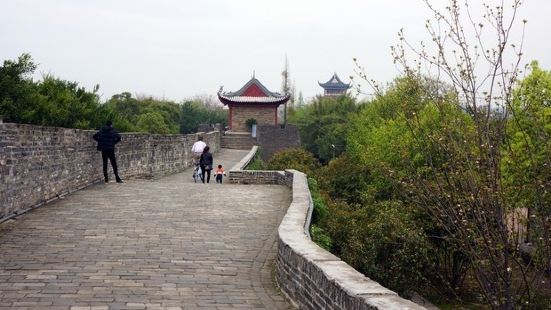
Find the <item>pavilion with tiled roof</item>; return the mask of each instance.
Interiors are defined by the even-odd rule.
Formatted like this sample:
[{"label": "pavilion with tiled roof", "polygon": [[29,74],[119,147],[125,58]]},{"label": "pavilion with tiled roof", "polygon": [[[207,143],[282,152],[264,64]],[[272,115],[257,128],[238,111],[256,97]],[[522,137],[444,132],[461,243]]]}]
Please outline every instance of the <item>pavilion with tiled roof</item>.
[{"label": "pavilion with tiled roof", "polygon": [[290,94],[282,94],[270,91],[257,79],[253,76],[242,88],[234,92],[224,92],[222,86],[218,93],[218,97],[221,102],[229,107],[228,119],[228,123],[231,131],[238,132],[244,132],[249,131],[246,125],[246,120],[252,118],[256,120],[258,124],[265,124],[278,125],[278,114],[277,110],[279,106],[289,100]]},{"label": "pavilion with tiled roof", "polygon": [[324,90],[324,96],[337,96],[345,94],[347,90],[351,87],[349,82],[348,84],[341,81],[337,74],[335,73],[331,78],[330,80],[324,83],[322,83],[318,82],[318,83]]}]

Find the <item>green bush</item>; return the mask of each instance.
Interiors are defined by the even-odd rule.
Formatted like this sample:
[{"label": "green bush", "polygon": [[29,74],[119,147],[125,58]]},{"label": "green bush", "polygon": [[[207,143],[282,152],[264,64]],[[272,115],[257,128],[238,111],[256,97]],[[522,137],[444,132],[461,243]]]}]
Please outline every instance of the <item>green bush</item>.
[{"label": "green bush", "polygon": [[325,163],[339,155],[346,150],[346,137],[348,130],[350,117],[359,109],[354,98],[345,95],[337,97],[316,97],[310,104],[294,110],[289,115],[289,123],[297,125],[300,135],[303,147],[310,152],[323,163]]},{"label": "green bush", "polygon": [[227,123],[227,111],[220,106],[209,106],[207,102],[199,98],[191,101],[187,101],[182,104],[182,116],[180,122],[180,133],[186,134],[197,132],[198,125],[202,123],[213,124],[219,123],[226,127]]},{"label": "green bush", "polygon": [[319,170],[318,179],[321,190],[328,195],[331,199],[338,200],[343,200],[350,204],[358,204],[368,200],[367,193],[369,192],[371,177],[370,172],[366,165],[361,165],[354,159],[343,153],[342,155],[331,161]]},{"label": "green bush", "polygon": [[254,157],[249,163],[245,169],[246,170],[265,170],[265,164],[263,160],[261,159],[260,154],[260,150],[258,150]]},{"label": "green bush", "polygon": [[316,179],[310,177],[308,180],[308,184],[312,199],[313,206],[312,219],[312,224],[310,228],[311,237],[313,241],[326,250],[331,251],[332,249],[332,240],[322,226],[325,224],[328,214],[328,210],[324,199],[321,195]]},{"label": "green bush", "polygon": [[331,251],[332,247],[332,241],[329,235],[328,236],[324,229],[315,224],[312,224],[310,228],[310,232],[312,240],[313,241],[321,247],[328,251]]},{"label": "green bush", "polygon": [[41,81],[33,81],[32,76],[37,67],[32,58],[29,54],[23,54],[16,60],[5,60],[0,66],[0,114],[6,122],[24,123],[47,126],[55,126],[69,128],[91,129],[100,127],[107,118],[111,117],[107,110],[103,109],[97,93],[100,86],[96,86],[91,90],[87,90],[76,82],[68,81],[49,75],[44,75]]},{"label": "green bush", "polygon": [[361,208],[352,207],[343,202],[329,203],[329,211],[330,215],[327,219],[327,230],[333,242],[333,247],[335,254],[358,270],[374,280],[406,297],[411,290],[419,291],[424,289],[423,284],[427,282],[425,273],[433,268],[431,247],[422,229],[415,222],[411,211],[399,201],[388,201]]},{"label": "green bush", "polygon": [[268,162],[266,168],[270,170],[277,170],[294,169],[303,172],[309,176],[313,176],[317,171],[320,167],[320,165],[316,158],[310,153],[303,149],[294,148],[296,149],[289,149],[281,151],[273,155],[273,156]]},{"label": "green bush", "polygon": [[327,207],[324,200],[319,191],[319,188],[317,182],[314,178],[308,178],[308,183],[309,189],[311,193],[312,198],[313,206],[312,222],[315,223],[324,221],[327,217],[328,213]]},{"label": "green bush", "polygon": [[138,116],[138,120],[137,125],[140,129],[146,132],[157,134],[166,134],[170,133],[170,131],[162,116],[156,112],[148,112]]}]

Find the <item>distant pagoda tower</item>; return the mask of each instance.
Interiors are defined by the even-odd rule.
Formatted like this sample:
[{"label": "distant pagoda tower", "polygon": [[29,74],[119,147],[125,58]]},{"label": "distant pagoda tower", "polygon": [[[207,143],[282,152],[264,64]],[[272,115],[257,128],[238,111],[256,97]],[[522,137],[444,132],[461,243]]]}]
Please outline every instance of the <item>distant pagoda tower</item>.
[{"label": "distant pagoda tower", "polygon": [[318,83],[324,90],[324,96],[337,96],[344,95],[349,88],[351,87],[349,82],[348,84],[342,82],[336,73],[335,73],[330,80],[325,83]]},{"label": "distant pagoda tower", "polygon": [[228,119],[228,123],[231,131],[238,132],[244,132],[249,131],[246,125],[246,120],[252,118],[256,120],[258,124],[265,124],[278,125],[278,115],[277,110],[279,106],[289,100],[290,94],[282,94],[270,91],[257,79],[253,76],[240,90],[233,92],[223,92],[223,87],[221,87],[218,93],[218,97],[221,102],[229,107]]}]

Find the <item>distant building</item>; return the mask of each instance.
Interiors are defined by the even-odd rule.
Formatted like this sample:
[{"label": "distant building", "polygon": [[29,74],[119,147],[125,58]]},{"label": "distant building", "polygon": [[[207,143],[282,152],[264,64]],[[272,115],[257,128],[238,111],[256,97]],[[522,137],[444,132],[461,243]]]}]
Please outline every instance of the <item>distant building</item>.
[{"label": "distant building", "polygon": [[337,96],[341,95],[346,94],[346,91],[351,87],[349,82],[348,84],[342,82],[336,73],[335,73],[330,80],[325,83],[318,83],[324,90],[324,96]]},{"label": "distant building", "polygon": [[231,131],[238,132],[244,132],[249,131],[246,125],[246,120],[252,118],[256,120],[258,124],[263,124],[278,125],[278,115],[277,110],[278,106],[285,103],[290,98],[289,94],[282,94],[270,91],[257,79],[253,76],[242,88],[234,92],[223,92],[222,86],[218,93],[218,97],[221,102],[229,107],[228,119],[228,123]]}]

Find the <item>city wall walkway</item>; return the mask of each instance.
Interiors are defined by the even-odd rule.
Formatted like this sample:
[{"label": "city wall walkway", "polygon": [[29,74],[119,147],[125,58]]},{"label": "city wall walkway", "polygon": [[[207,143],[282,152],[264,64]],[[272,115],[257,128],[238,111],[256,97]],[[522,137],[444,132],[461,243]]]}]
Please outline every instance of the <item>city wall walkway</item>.
[{"label": "city wall walkway", "polygon": [[[289,305],[277,291],[273,278],[277,228],[290,202],[290,190],[284,186],[216,184],[213,177],[210,184],[193,183],[190,168],[181,173],[154,180],[130,180],[123,184],[114,183],[94,185],[0,225],[0,309],[202,309],[290,309]],[[222,149],[220,153],[214,154],[215,164],[223,164],[227,171],[248,152]]]}]

